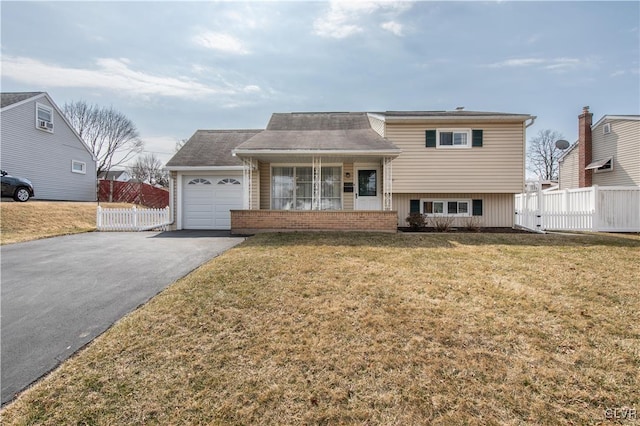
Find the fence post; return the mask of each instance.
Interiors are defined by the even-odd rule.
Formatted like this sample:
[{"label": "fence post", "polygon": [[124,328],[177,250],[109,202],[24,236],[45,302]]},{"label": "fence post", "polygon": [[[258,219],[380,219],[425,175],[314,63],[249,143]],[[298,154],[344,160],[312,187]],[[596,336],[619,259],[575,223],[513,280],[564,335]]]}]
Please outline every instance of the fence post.
[{"label": "fence post", "polygon": [[592,203],[593,207],[592,214],[592,231],[598,232],[600,227],[598,222],[600,222],[599,217],[601,210],[599,203],[598,185],[592,185],[592,195],[593,199]]},{"label": "fence post", "polygon": [[132,207],[133,217],[133,227],[137,232],[138,226],[138,220],[137,209],[134,205],[134,207]]},{"label": "fence post", "polygon": [[543,197],[542,186],[541,182],[537,182],[537,218],[538,218],[537,222],[536,227],[539,231],[543,231],[545,229],[543,211],[544,213],[544,206]]},{"label": "fence post", "polygon": [[99,231],[101,229],[102,225],[102,210],[101,206],[98,205],[97,207],[96,220],[96,227]]}]

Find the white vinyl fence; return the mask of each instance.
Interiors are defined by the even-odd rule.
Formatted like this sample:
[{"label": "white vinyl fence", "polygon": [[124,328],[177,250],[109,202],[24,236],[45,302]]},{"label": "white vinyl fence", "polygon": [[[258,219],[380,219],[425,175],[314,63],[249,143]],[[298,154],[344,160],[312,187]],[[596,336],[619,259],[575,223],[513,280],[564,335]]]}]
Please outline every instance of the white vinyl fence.
[{"label": "white vinyl fence", "polygon": [[139,209],[135,207],[128,209],[104,209],[98,205],[97,209],[96,226],[98,231],[139,231],[154,230],[167,231],[170,223],[170,213],[168,205],[165,209]]},{"label": "white vinyl fence", "polygon": [[640,232],[640,187],[603,187],[594,186],[586,188],[548,191],[539,190],[516,195],[515,200],[515,225],[535,231],[561,230],[615,232]]}]

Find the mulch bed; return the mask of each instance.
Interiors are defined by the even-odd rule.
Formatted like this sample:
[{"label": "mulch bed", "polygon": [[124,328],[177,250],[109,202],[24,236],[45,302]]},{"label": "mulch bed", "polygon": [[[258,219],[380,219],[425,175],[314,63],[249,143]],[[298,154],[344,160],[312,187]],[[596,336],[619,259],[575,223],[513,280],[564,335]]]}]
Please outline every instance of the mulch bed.
[{"label": "mulch bed", "polygon": [[[509,234],[526,233],[532,233],[526,230],[513,228],[501,227],[482,227],[476,230],[472,230],[467,228],[461,227],[459,228],[453,227],[444,232],[452,233],[505,233]],[[398,227],[398,231],[402,232],[419,233],[435,233],[442,232],[444,231],[438,231],[432,227],[428,227],[416,229],[413,229],[409,227]]]}]

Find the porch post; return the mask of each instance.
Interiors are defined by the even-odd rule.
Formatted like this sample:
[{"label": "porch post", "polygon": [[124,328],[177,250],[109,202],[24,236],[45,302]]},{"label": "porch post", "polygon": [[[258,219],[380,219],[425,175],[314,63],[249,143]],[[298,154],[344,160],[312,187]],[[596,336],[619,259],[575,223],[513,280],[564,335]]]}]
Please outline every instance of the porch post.
[{"label": "porch post", "polygon": [[321,206],[321,157],[317,157],[313,156],[312,159],[312,210],[320,210]]},{"label": "porch post", "polygon": [[392,210],[392,157],[384,157],[383,162],[383,210]]},{"label": "porch post", "polygon": [[243,208],[250,210],[252,209],[252,181],[254,164],[252,158],[247,159],[243,159],[243,185],[244,193]]}]

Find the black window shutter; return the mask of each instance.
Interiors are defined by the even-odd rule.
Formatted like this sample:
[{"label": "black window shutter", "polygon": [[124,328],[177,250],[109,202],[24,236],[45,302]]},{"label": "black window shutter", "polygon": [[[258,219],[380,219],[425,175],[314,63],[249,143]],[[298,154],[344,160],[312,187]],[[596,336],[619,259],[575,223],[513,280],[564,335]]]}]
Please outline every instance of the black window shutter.
[{"label": "black window shutter", "polygon": [[472,146],[475,147],[482,147],[483,145],[483,130],[479,129],[475,130],[472,130]]},{"label": "black window shutter", "polygon": [[410,213],[419,213],[420,211],[420,200],[410,200]]},{"label": "black window shutter", "polygon": [[426,142],[425,146],[429,148],[429,147],[434,148],[436,147],[436,130],[426,130],[425,132]]},{"label": "black window shutter", "polygon": [[472,215],[475,216],[482,216],[483,214],[483,200],[481,199],[476,199],[472,200]]}]

